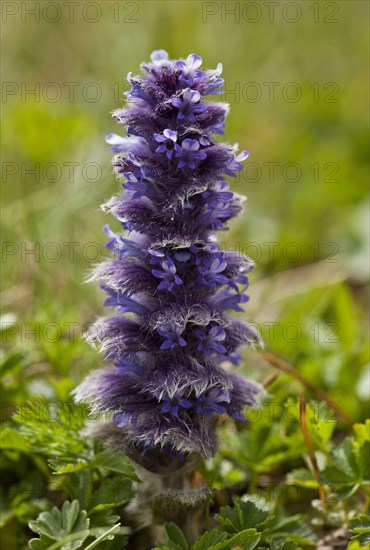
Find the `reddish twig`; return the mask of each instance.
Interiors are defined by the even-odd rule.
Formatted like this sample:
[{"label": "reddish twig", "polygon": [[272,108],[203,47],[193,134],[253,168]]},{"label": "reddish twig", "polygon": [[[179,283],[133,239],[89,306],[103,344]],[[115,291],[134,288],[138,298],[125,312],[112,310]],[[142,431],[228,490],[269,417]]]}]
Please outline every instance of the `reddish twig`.
[{"label": "reddish twig", "polygon": [[280,371],[276,370],[274,371],[266,377],[262,383],[262,385],[265,389],[266,388],[274,382],[280,375],[281,374]]}]

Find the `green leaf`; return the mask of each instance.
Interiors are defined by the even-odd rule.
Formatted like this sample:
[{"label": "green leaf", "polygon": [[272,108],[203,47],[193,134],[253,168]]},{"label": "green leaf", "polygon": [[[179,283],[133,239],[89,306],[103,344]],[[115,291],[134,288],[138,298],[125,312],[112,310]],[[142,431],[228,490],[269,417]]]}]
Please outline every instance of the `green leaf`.
[{"label": "green leaf", "polygon": [[343,442],[332,450],[329,458],[328,465],[322,473],[322,480],[327,483],[350,484],[357,481],[357,466],[356,459],[353,452],[352,438],[346,438]]},{"label": "green leaf", "polygon": [[62,461],[72,462],[76,459],[70,457],[77,457],[89,459],[89,455],[91,444],[88,439],[81,438],[79,432],[83,426],[84,420],[83,411],[82,407],[73,406],[72,403],[50,403],[41,400],[33,403],[29,402],[22,404],[13,418],[19,425],[19,429],[22,439],[27,441],[28,449],[33,453],[39,453],[48,456],[60,457]]},{"label": "green leaf", "polygon": [[227,533],[217,530],[212,530],[214,531],[204,533],[203,536],[198,539],[192,548],[192,550],[232,550],[240,547],[243,550],[253,550],[257,545],[262,535],[255,530],[257,529],[247,529],[236,534],[229,540]]},{"label": "green leaf", "polygon": [[30,451],[30,446],[26,438],[22,437],[22,435],[16,430],[7,426],[6,426],[1,429],[0,434],[0,448],[4,450],[18,450],[26,453]]},{"label": "green leaf", "polygon": [[126,477],[139,482],[140,480],[137,476],[129,458],[126,455],[107,449],[92,457],[83,457],[73,458],[63,457],[57,460],[51,458],[48,462],[55,474],[61,474],[77,472],[83,469],[89,469],[100,468],[107,472],[112,472],[124,475]]},{"label": "green leaf", "polygon": [[[262,473],[269,472],[273,466],[281,462],[285,462],[289,459],[300,456],[306,449],[302,436],[298,428],[298,418],[297,413],[299,406],[297,402],[289,402],[278,408],[277,413],[275,404],[266,402],[259,412],[258,421],[252,416],[247,430],[241,431],[236,438],[232,440],[232,445],[222,445],[220,450],[223,456],[252,471]],[[280,414],[280,418],[271,423],[271,413]],[[287,424],[287,418],[292,418],[291,422]],[[288,408],[293,405],[293,412]]]},{"label": "green leaf", "polygon": [[114,534],[114,538],[110,539],[105,539],[103,542],[99,543],[99,550],[123,550],[127,546],[129,539],[127,535],[121,533],[121,532],[117,532],[119,533]]},{"label": "green leaf", "polygon": [[50,459],[49,458],[48,463],[54,474],[62,474],[71,473],[86,468],[91,467],[87,460],[78,458],[76,461],[68,463],[62,462],[60,460]]},{"label": "green leaf", "polygon": [[367,546],[365,545],[370,545],[370,516],[366,515],[362,515],[357,518],[353,518],[349,523],[348,527],[349,531],[355,533],[355,537],[352,537],[351,541],[358,541],[362,547]]},{"label": "green leaf", "polygon": [[76,499],[69,504],[67,500],[62,507],[62,522],[63,528],[68,532],[66,533],[71,533],[74,525],[79,517],[79,503]]},{"label": "green leaf", "polygon": [[85,550],[92,550],[92,549],[97,547],[100,543],[104,541],[113,539],[115,534],[119,533],[120,524],[118,523],[119,524],[115,525],[106,531],[96,538],[97,539],[87,546]]},{"label": "green leaf", "polygon": [[296,542],[293,542],[295,541],[291,539],[287,539],[287,540],[283,542],[282,546],[279,547],[279,550],[300,550],[300,548]]},{"label": "green leaf", "polygon": [[108,471],[117,473],[121,474],[130,479],[139,482],[140,480],[136,474],[134,468],[131,463],[130,459],[124,454],[113,451],[111,449],[107,449],[95,455],[91,462],[89,466],[96,468],[96,467],[101,468]]},{"label": "green leaf", "polygon": [[205,532],[195,543],[192,548],[192,550],[219,550],[219,548],[223,548],[222,546],[218,546],[219,544],[224,542],[227,538],[227,533],[218,531],[219,530],[214,530],[210,532]]},{"label": "green leaf", "polygon": [[174,523],[173,522],[169,522],[165,524],[165,531],[169,540],[170,541],[174,543],[180,548],[183,550],[188,550],[188,545],[184,535],[180,528]]},{"label": "green leaf", "polygon": [[217,545],[217,550],[232,550],[236,548],[240,548],[243,550],[253,550],[257,545],[262,535],[255,530],[257,529],[247,529],[233,536],[231,539],[220,545]]},{"label": "green leaf", "polygon": [[14,518],[15,514],[15,513],[13,510],[9,509],[4,509],[0,510],[0,529],[2,529],[8,522]]},{"label": "green leaf", "polygon": [[91,495],[87,500],[86,504],[89,514],[93,511],[95,511],[112,508],[125,504],[131,500],[135,496],[135,492],[133,489],[131,480],[123,480],[118,477],[111,479],[105,479],[101,485]]},{"label": "green leaf", "polygon": [[[291,539],[300,544],[305,545],[312,545],[315,539],[315,535],[310,526],[305,516],[301,515],[296,515],[282,519],[274,517],[268,520],[268,527],[263,532],[264,536],[268,537],[272,541],[281,544],[287,539]],[[275,550],[276,545],[273,545]]]},{"label": "green leaf", "polygon": [[62,548],[62,550],[74,550],[81,547],[84,541],[89,536],[89,521],[85,510],[80,511],[79,501],[75,500],[71,502],[65,501],[61,511],[55,507],[49,512],[44,512],[39,515],[37,520],[29,522],[29,526],[32,531],[40,535],[40,539],[31,539],[29,543],[31,550],[45,550],[49,548]]},{"label": "green leaf", "polygon": [[78,499],[82,508],[87,509],[89,506],[89,500],[92,494],[94,485],[92,477],[93,478],[91,470],[82,470],[78,472],[74,472],[67,476],[63,476],[62,478],[56,478],[59,480],[57,482],[59,486],[67,492],[68,492],[70,499]]},{"label": "green leaf", "polygon": [[341,498],[347,498],[356,492],[361,485],[367,485],[370,480],[370,465],[368,457],[370,456],[370,441],[366,440],[363,441],[363,434],[361,430],[360,439],[363,443],[360,443],[351,437],[347,437],[341,444],[334,447],[330,453],[327,466],[321,474],[321,478],[322,482],[332,484],[338,486],[337,494],[341,494]]},{"label": "green leaf", "polygon": [[223,530],[231,534],[239,532],[253,527],[256,528],[260,527],[266,519],[268,515],[268,511],[262,507],[257,505],[255,501],[249,500],[237,500],[235,503],[233,508],[227,507],[221,507],[219,514],[216,514],[216,519],[221,525]]},{"label": "green leaf", "polygon": [[354,310],[353,302],[351,298],[351,294],[347,286],[343,284],[337,286],[335,300],[332,302],[336,313],[336,324],[340,341],[345,350],[349,350],[356,338],[356,314]]},{"label": "green leaf", "polygon": [[90,531],[95,530],[101,529],[102,532],[107,528],[112,526],[120,520],[120,516],[113,513],[111,509],[103,509],[101,510],[94,511],[90,513]]},{"label": "green leaf", "polygon": [[370,459],[369,461],[370,453],[370,441],[365,441],[358,450],[357,459],[361,481],[365,483],[370,483]]},{"label": "green leaf", "polygon": [[287,483],[310,489],[316,489],[318,486],[318,482],[314,474],[309,470],[304,468],[300,468],[292,471],[287,474]]},{"label": "green leaf", "polygon": [[366,442],[366,441],[370,441],[370,419],[366,419],[365,424],[363,424],[357,423],[353,425],[353,430],[355,434],[355,439],[357,443],[362,444]]},{"label": "green leaf", "polygon": [[297,543],[291,539],[288,539],[284,541],[284,542],[279,548],[279,550],[300,550],[300,549]]},{"label": "green leaf", "polygon": [[[15,353],[8,356],[5,360],[0,362],[0,381],[6,376],[10,374],[14,375],[17,371],[23,369],[23,362],[24,356],[20,353]],[[0,332],[3,332],[0,326]]]},{"label": "green leaf", "polygon": [[315,448],[319,449],[326,453],[327,449],[327,444],[332,436],[336,425],[336,420],[333,415],[333,411],[329,409],[327,404],[323,402],[315,402],[307,403],[306,412],[306,416],[307,428],[312,442]]}]

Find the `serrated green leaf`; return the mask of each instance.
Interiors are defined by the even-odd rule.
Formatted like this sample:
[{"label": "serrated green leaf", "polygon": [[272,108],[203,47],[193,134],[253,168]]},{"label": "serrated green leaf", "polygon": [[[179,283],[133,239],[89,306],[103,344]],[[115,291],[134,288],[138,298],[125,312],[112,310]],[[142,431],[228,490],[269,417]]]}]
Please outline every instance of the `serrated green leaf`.
[{"label": "serrated green leaf", "polygon": [[90,464],[91,467],[96,467],[100,468],[123,475],[128,478],[135,481],[140,481],[130,460],[127,456],[122,453],[115,452],[110,449],[107,449],[94,456]]},{"label": "serrated green leaf", "polygon": [[82,470],[78,472],[73,472],[68,476],[64,476],[61,478],[56,478],[59,487],[65,490],[69,495],[71,499],[77,499],[80,503],[81,508],[86,509],[89,507],[87,502],[92,492],[94,487],[92,478],[93,476],[91,470]]},{"label": "serrated green leaf", "polygon": [[353,442],[353,437],[347,437],[339,446],[335,446],[331,454],[334,462],[349,479],[357,479],[358,469],[356,458],[354,453]]},{"label": "serrated green leaf", "polygon": [[45,550],[49,548],[61,548],[64,550],[74,550],[80,547],[89,534],[88,528],[89,526],[89,521],[85,510],[80,511],[79,501],[75,500],[71,502],[65,501],[61,511],[55,507],[49,512],[44,512],[39,515],[37,520],[29,522],[29,526],[31,530],[39,535],[40,539],[31,539],[29,545],[32,550]]},{"label": "serrated green leaf", "polygon": [[328,465],[321,474],[322,482],[333,484],[347,484],[356,483],[358,480],[358,467],[353,448],[353,438],[347,437],[342,443],[334,448],[330,453]]},{"label": "serrated green leaf", "polygon": [[113,513],[111,509],[105,509],[101,510],[95,510],[91,512],[89,517],[90,521],[90,530],[100,529],[102,532],[108,528],[119,522],[120,518],[118,515]]},{"label": "serrated green leaf", "polygon": [[32,550],[47,550],[50,546],[53,541],[52,538],[49,542],[49,543],[45,540],[47,539],[40,540],[42,539],[31,539],[29,542],[29,548]]},{"label": "serrated green leaf", "polygon": [[266,406],[266,410],[262,411],[264,416],[257,422],[251,422],[248,430],[241,432],[233,443],[235,450],[231,452],[228,448],[222,446],[221,451],[224,456],[253,471],[262,473],[270,471],[272,467],[282,461],[299,456],[305,451],[305,446],[301,435],[297,429],[293,430],[289,433],[284,422],[280,421],[276,422],[270,422],[268,415],[271,413]]},{"label": "serrated green leaf", "polygon": [[370,479],[370,463],[369,459],[370,453],[370,442],[366,440],[361,444],[356,441],[351,437],[347,437],[342,443],[333,449],[330,454],[328,465],[321,474],[321,478],[322,482],[336,485],[338,488],[336,492],[342,498],[347,498],[355,493],[361,485],[369,483]]},{"label": "serrated green leaf", "polygon": [[336,465],[327,466],[322,473],[320,477],[320,481],[324,483],[339,485],[345,485],[343,484],[350,485],[355,484],[356,478],[354,474],[350,475],[342,470],[341,468]]},{"label": "serrated green leaf", "polygon": [[131,480],[123,480],[118,477],[110,479],[105,479],[103,483],[98,488],[96,491],[92,492],[90,497],[86,499],[86,505],[90,514],[95,511],[112,508],[125,504],[131,500],[135,496],[135,492],[133,489]]},{"label": "serrated green leaf", "polygon": [[366,515],[362,515],[357,518],[354,518],[350,520],[348,528],[350,532],[354,533],[356,535],[350,540],[353,541],[357,540],[360,544],[363,547],[370,544],[370,516]]},{"label": "serrated green leaf", "polygon": [[300,544],[312,545],[312,544],[315,539],[315,535],[305,517],[301,515],[295,515],[290,517],[281,519],[272,517],[267,523],[268,525],[263,534],[272,540],[277,539],[282,542],[290,538]]},{"label": "serrated green leaf", "polygon": [[61,462],[60,460],[50,459],[49,458],[48,463],[54,474],[62,474],[71,473],[86,468],[90,467],[90,464],[84,459],[78,459],[72,462],[72,458],[70,463]]},{"label": "serrated green leaf", "polygon": [[356,518],[352,518],[349,522],[349,530],[353,532],[362,532],[362,530],[370,530],[370,516],[364,514]]},{"label": "serrated green leaf", "polygon": [[[49,403],[42,401],[32,403],[30,402],[24,403],[13,416],[13,420],[19,423],[19,431],[23,440],[26,440],[30,451],[50,456],[59,457],[65,461],[66,457],[74,456],[85,457],[90,449],[91,443],[80,437],[79,432],[83,425],[84,419],[82,414],[82,410],[78,407],[72,408],[72,403]],[[73,459],[66,459],[72,463]]]},{"label": "serrated green leaf", "polygon": [[255,530],[257,529],[247,529],[233,536],[232,538],[221,545],[217,545],[217,550],[232,550],[236,548],[240,548],[243,550],[253,550],[257,545],[262,535]]},{"label": "serrated green leaf", "polygon": [[188,550],[188,545],[185,537],[183,533],[179,527],[174,523],[173,522],[169,522],[165,524],[165,531],[169,540],[176,544],[177,546],[183,550]]},{"label": "serrated green leaf", "polygon": [[192,548],[192,550],[218,550],[223,547],[218,546],[218,544],[223,543],[227,538],[227,533],[218,531],[219,530],[214,530],[210,532],[205,532],[195,543]]},{"label": "serrated green leaf", "polygon": [[85,520],[87,514],[84,511],[79,514],[80,508],[78,500],[74,500],[70,503],[67,501],[64,502],[62,508],[62,525],[64,529],[65,529],[67,533],[71,533],[74,526],[80,515],[82,521]]},{"label": "serrated green leaf", "polygon": [[358,539],[362,547],[366,547],[370,546],[370,533],[363,533],[358,535]]},{"label": "serrated green leaf", "polygon": [[314,474],[309,470],[304,468],[300,468],[292,471],[287,474],[287,483],[290,484],[299,486],[311,489],[316,489],[318,486],[318,482]]},{"label": "serrated green leaf", "polygon": [[249,500],[240,500],[236,501],[233,508],[227,507],[222,507],[219,514],[216,514],[216,519],[222,526],[223,530],[231,534],[237,533],[250,528],[257,528],[263,524],[268,515],[268,511],[262,507],[258,506],[255,501]]}]

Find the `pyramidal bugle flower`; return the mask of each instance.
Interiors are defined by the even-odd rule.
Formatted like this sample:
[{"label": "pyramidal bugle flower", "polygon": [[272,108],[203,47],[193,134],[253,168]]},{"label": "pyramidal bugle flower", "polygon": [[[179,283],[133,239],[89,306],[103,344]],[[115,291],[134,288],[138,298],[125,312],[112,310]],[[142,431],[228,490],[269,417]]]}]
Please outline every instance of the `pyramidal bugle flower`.
[{"label": "pyramidal bugle flower", "polygon": [[90,403],[95,410],[112,414],[115,435],[110,441],[150,469],[156,470],[156,465],[170,459],[180,460],[193,452],[210,458],[217,450],[217,416],[226,414],[240,421],[244,421],[243,410],[246,405],[254,406],[263,390],[259,385],[233,372],[229,365],[237,365],[241,358],[238,351],[241,346],[255,344],[259,339],[252,326],[230,316],[230,311],[243,312],[241,304],[246,302],[247,275],[254,263],[247,257],[222,249],[217,234],[227,229],[228,221],[242,212],[243,197],[230,191],[224,176],[236,176],[248,154],[245,150],[237,155],[237,147],[218,142],[214,135],[223,133],[228,104],[206,101],[208,95],[222,93],[221,64],[214,70],[201,70],[202,59],[193,53],[184,60],[169,60],[167,52],[160,50],[152,53],[150,63],[141,64],[142,76],[128,75],[127,107],[114,112],[115,121],[126,126],[126,136],[109,134],[106,139],[115,155],[113,161],[115,172],[122,177],[124,191],[102,206],[114,215],[127,233],[123,236],[105,227],[112,258],[95,268],[92,278],[97,279],[108,296],[105,304],[115,309],[115,314],[99,321],[90,340],[99,345],[114,366],[93,373],[75,391],[76,401]]}]

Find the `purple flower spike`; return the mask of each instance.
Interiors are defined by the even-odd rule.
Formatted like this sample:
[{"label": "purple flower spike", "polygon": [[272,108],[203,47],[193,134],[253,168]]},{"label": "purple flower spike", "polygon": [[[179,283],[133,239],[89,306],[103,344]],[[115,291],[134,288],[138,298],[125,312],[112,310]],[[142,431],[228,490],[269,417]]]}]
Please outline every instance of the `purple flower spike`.
[{"label": "purple flower spike", "polygon": [[75,391],[76,401],[89,403],[96,412],[111,413],[112,422],[99,431],[107,444],[121,449],[147,469],[163,473],[181,468],[188,455],[211,457],[217,451],[216,416],[226,414],[242,422],[244,407],[256,405],[263,390],[259,385],[235,374],[229,367],[241,363],[241,346],[258,344],[259,337],[252,325],[232,318],[230,311],[243,312],[242,305],[246,303],[247,275],[254,265],[248,257],[222,249],[217,232],[226,230],[230,221],[242,212],[243,198],[231,191],[224,177],[237,175],[248,155],[245,151],[238,154],[237,147],[218,142],[215,136],[223,132],[229,105],[207,101],[207,95],[220,93],[222,65],[213,70],[201,70],[202,58],[192,53],[185,59],[171,60],[163,49],[152,53],[150,62],[142,64],[143,75],[127,75],[131,90],[126,93],[127,105],[113,114],[115,121],[127,127],[123,137],[112,132],[106,139],[114,155],[114,170],[122,182],[123,191],[102,206],[117,219],[126,234],[104,227],[112,257],[95,268],[91,279],[97,280],[107,296],[106,305],[115,309],[111,315],[97,321],[87,340],[99,346],[114,366],[93,372]]}]

